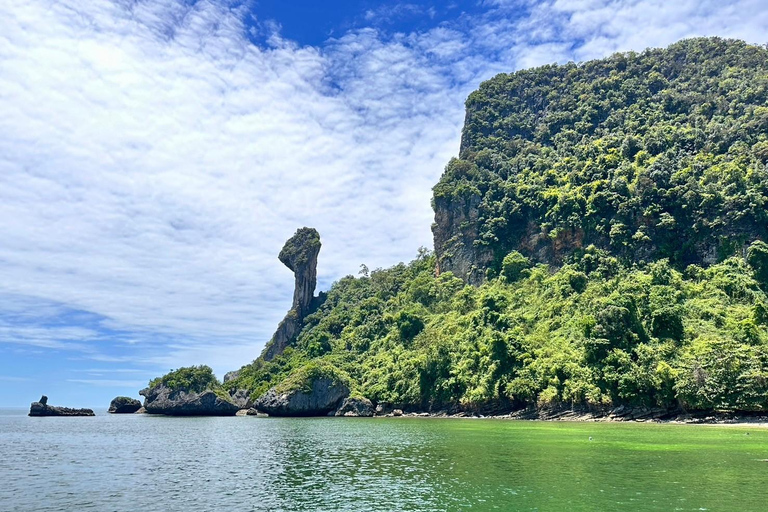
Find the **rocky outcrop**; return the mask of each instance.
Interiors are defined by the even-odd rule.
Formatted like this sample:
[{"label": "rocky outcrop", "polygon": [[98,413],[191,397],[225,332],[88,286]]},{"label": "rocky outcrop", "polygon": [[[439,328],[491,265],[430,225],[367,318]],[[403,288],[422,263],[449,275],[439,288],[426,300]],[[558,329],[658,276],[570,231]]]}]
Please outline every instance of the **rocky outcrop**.
[{"label": "rocky outcrop", "polygon": [[273,388],[253,402],[255,408],[272,416],[323,416],[337,409],[341,401],[349,395],[350,389],[345,383],[326,377],[321,377],[311,381],[308,389],[302,388],[284,391],[277,388]]},{"label": "rocky outcrop", "polygon": [[52,406],[47,404],[48,396],[43,395],[39,401],[31,403],[29,416],[95,416],[94,411],[91,409],[82,408],[78,409],[63,407]]},{"label": "rocky outcrop", "polygon": [[142,390],[138,393],[145,397],[144,406],[147,413],[175,416],[234,416],[240,408],[230,400],[222,392],[221,396],[214,391],[208,390],[198,393],[193,391],[173,390],[161,384],[156,386]]},{"label": "rocky outcrop", "polygon": [[253,401],[250,395],[250,391],[243,389],[237,389],[235,390],[231,390],[229,393],[231,401],[241,409],[250,409],[253,405]]},{"label": "rocky outcrop", "polygon": [[240,374],[240,370],[234,370],[236,371],[231,371],[226,373],[223,378],[223,383],[225,383],[231,380],[234,380],[238,378]]},{"label": "rocky outcrop", "polygon": [[109,407],[108,412],[116,414],[132,414],[137,412],[142,406],[139,400],[132,398],[123,396],[119,396],[112,400]]},{"label": "rocky outcrop", "polygon": [[298,230],[285,244],[279,255],[279,260],[295,273],[295,284],[292,307],[279,325],[271,340],[266,346],[261,356],[264,360],[268,361],[281,354],[297,335],[301,327],[303,320],[309,312],[313,301],[316,284],[316,275],[317,259],[321,246],[319,234],[315,229],[305,227]]},{"label": "rocky outcrop", "polygon": [[339,409],[335,412],[335,416],[356,417],[373,417],[375,409],[371,401],[365,398],[346,398],[343,402]]},{"label": "rocky outcrop", "polygon": [[478,194],[470,194],[464,197],[434,197],[435,222],[432,226],[435,252],[437,258],[438,272],[451,272],[469,284],[480,285],[485,279],[485,271],[493,258],[492,251],[486,246],[476,245],[475,241],[479,238],[479,207],[482,197]]}]

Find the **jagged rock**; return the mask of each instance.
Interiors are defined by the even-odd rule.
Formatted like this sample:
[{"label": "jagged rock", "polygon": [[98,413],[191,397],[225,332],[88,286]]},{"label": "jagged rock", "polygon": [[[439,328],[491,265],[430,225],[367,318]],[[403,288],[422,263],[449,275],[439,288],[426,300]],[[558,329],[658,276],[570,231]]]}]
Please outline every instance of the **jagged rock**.
[{"label": "jagged rock", "polygon": [[145,397],[144,407],[147,413],[177,416],[234,416],[240,408],[235,404],[211,390],[206,390],[200,393],[180,390],[172,390],[163,384],[141,390],[139,394]]},{"label": "jagged rock", "polygon": [[236,371],[231,371],[225,374],[223,378],[223,383],[225,383],[231,380],[233,380],[239,377],[240,371],[241,370],[234,370]]},{"label": "jagged rock", "polygon": [[146,409],[142,406],[141,408],[136,411],[135,410],[135,414],[145,414],[147,413]]},{"label": "jagged rock", "polygon": [[261,356],[264,360],[269,361],[283,352],[298,333],[304,318],[309,312],[313,301],[316,284],[316,275],[317,259],[321,246],[319,234],[315,229],[305,227],[299,229],[285,244],[279,255],[279,260],[295,273],[295,284],[292,307],[278,327],[272,338],[265,348]]},{"label": "jagged rock", "polygon": [[232,402],[242,409],[250,409],[253,405],[253,401],[250,396],[250,391],[243,389],[239,389],[235,390],[230,390],[230,397]]},{"label": "jagged rock", "polygon": [[395,409],[392,411],[392,415],[397,417],[398,416],[403,416],[403,411],[400,409]]},{"label": "jagged rock", "polygon": [[335,414],[335,416],[358,417],[370,417],[374,415],[374,407],[370,400],[363,398],[346,398]]},{"label": "jagged rock", "polygon": [[95,416],[93,410],[85,408],[77,409],[63,407],[51,406],[47,404],[48,396],[43,395],[40,400],[41,401],[31,403],[29,416]]},{"label": "jagged rock", "polygon": [[139,400],[123,396],[119,396],[112,400],[109,407],[108,412],[118,414],[131,414],[137,412],[142,406]]},{"label": "jagged rock", "polygon": [[267,413],[272,416],[321,416],[326,415],[338,408],[340,402],[349,395],[350,390],[346,384],[337,380],[326,377],[321,377],[311,381],[310,386],[308,390],[301,388],[283,391],[278,388],[273,388],[256,400],[253,406],[258,410]]}]

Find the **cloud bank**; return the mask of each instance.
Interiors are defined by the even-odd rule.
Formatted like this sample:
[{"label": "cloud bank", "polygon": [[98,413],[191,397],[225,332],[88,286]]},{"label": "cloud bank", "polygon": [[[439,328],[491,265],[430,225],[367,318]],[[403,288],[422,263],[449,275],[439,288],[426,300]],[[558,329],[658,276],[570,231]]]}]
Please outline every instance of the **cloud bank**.
[{"label": "cloud bank", "polygon": [[[255,358],[290,305],[293,275],[276,260],[283,243],[301,225],[317,227],[323,242],[318,271],[321,290],[364,263],[373,268],[411,259],[419,246],[431,246],[431,189],[449,158],[457,153],[465,96],[493,74],[546,63],[602,57],[614,52],[663,46],[687,36],[714,35],[764,43],[768,9],[762,1],[561,0],[538,2],[520,0],[487,2],[479,15],[463,14],[421,32],[398,33],[379,28],[355,29],[314,48],[283,39],[274,23],[253,24],[255,4],[170,0],[8,0],[0,8],[4,29],[0,39],[0,270],[0,346],[58,351],[72,358],[110,363],[117,367],[129,361],[160,369],[207,362],[220,374]],[[127,380],[95,377],[69,380],[111,387]],[[266,45],[253,44],[254,30],[269,34]]]}]

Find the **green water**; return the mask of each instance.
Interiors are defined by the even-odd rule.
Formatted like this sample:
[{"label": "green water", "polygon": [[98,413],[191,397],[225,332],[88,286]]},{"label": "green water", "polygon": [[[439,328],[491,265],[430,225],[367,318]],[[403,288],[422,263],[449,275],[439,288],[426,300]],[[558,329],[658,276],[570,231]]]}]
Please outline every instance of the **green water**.
[{"label": "green water", "polygon": [[86,510],[132,511],[219,510],[272,511],[452,511],[465,510],[540,511],[766,511],[768,506],[768,451],[768,428],[676,425],[524,422],[498,420],[321,418],[317,419],[225,418],[168,418],[145,415],[98,415],[94,418],[28,418],[21,412],[0,411],[0,511],[55,511]]}]

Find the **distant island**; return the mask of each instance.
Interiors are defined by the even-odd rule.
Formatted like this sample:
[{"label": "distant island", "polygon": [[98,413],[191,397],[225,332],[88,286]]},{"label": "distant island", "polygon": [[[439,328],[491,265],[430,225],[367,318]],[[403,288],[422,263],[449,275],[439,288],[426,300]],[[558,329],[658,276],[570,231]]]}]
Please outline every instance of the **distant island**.
[{"label": "distant island", "polygon": [[451,160],[434,191],[434,253],[423,249],[412,262],[341,278],[325,293],[314,296],[320,236],[313,228],[301,228],[285,245],[279,259],[297,275],[293,305],[259,358],[218,381],[207,366],[178,369],[153,381],[144,392],[146,411],[167,414],[236,414],[238,410],[284,415],[480,414],[530,418],[589,417],[640,419],[690,415],[768,413],[768,106],[768,49],[733,40],[700,38],[685,40],[666,48],[626,53],[579,64],[552,65],[495,76],[468,97],[459,156]]}]

